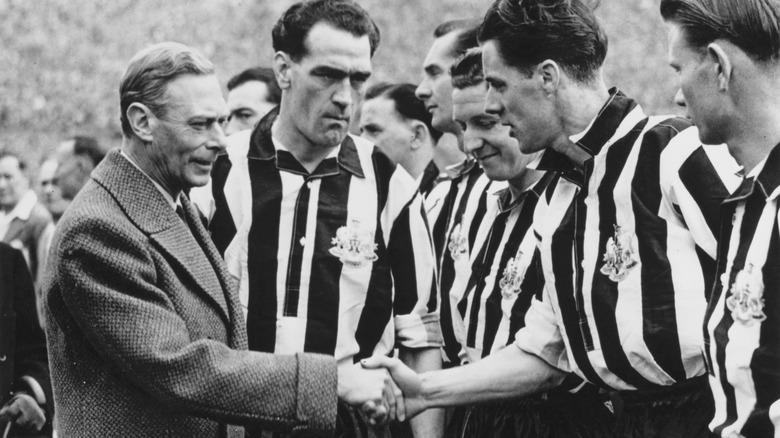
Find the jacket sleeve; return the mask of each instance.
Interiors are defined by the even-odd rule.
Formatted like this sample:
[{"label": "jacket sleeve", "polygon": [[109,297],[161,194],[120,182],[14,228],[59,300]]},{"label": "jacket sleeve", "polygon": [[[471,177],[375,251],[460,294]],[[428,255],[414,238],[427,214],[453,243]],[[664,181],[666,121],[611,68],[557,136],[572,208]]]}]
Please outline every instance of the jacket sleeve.
[{"label": "jacket sleeve", "polygon": [[[165,291],[186,286],[162,273],[172,269],[146,236],[131,227],[118,226],[105,219],[85,216],[61,231],[56,277],[64,306],[88,341],[101,358],[119,370],[130,383],[160,402],[195,415],[234,424],[261,426],[265,428],[290,431],[304,428],[318,435],[330,434],[335,426],[337,394],[335,361],[329,357],[306,354],[284,356],[231,349],[223,342],[194,334],[185,323],[187,301],[175,300]],[[59,305],[50,301],[49,306]]]}]

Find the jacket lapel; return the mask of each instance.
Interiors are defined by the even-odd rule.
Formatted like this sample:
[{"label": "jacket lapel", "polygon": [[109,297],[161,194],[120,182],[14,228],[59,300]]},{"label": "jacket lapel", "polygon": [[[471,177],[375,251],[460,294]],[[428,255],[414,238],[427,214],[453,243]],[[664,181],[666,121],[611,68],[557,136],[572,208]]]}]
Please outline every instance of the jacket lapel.
[{"label": "jacket lapel", "polygon": [[2,240],[8,244],[14,240],[19,239],[22,233],[25,224],[22,220],[18,218],[14,218],[10,223],[7,230],[5,235]]},{"label": "jacket lapel", "polygon": [[[129,218],[140,230],[148,235],[150,239],[173,263],[181,271],[185,272],[204,300],[212,304],[227,323],[231,320],[225,296],[230,283],[222,281],[220,272],[225,270],[221,260],[208,257],[209,245],[200,244],[191,230],[176,214],[168,202],[147,177],[116,150],[108,154],[105,159],[107,165],[98,167],[93,173],[93,178],[113,195]],[[195,224],[191,229],[195,230],[202,227],[192,206],[187,202],[185,215],[189,214],[188,220]]]}]

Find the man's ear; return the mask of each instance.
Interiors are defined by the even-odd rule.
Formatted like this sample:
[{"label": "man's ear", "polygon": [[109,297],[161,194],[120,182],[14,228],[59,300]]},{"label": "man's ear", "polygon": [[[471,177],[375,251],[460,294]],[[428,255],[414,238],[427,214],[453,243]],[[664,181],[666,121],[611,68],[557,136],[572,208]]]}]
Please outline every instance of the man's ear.
[{"label": "man's ear", "polygon": [[282,51],[279,51],[275,53],[273,60],[273,68],[279,87],[284,90],[290,88],[291,80],[290,70],[292,61],[287,53]]},{"label": "man's ear", "polygon": [[719,91],[724,92],[728,91],[732,73],[732,63],[730,57],[727,52],[721,45],[714,41],[707,46],[707,55],[713,64],[712,68],[713,68],[717,77]]},{"label": "man's ear", "polygon": [[418,149],[424,145],[430,135],[429,131],[426,125],[422,122],[418,120],[411,120],[411,126],[412,134],[411,149],[415,150]]},{"label": "man's ear", "polygon": [[538,63],[533,72],[538,75],[543,89],[548,93],[554,93],[559,88],[561,77],[561,70],[559,65],[553,60],[548,59]]},{"label": "man's ear", "polygon": [[136,102],[129,106],[126,112],[126,116],[131,128],[136,136],[145,142],[152,142],[153,138],[153,125],[157,122],[148,107],[140,103]]}]

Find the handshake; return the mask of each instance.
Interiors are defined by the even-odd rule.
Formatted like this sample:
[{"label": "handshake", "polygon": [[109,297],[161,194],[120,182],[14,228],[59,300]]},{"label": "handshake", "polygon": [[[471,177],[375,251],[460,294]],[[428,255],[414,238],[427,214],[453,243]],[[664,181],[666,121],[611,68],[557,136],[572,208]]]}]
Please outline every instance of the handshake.
[{"label": "handshake", "polygon": [[347,404],[359,407],[371,425],[380,425],[393,420],[403,421],[413,417],[426,409],[421,392],[421,381],[420,376],[397,359],[379,355],[371,357],[353,365],[340,365],[338,371],[338,396],[341,401]]}]

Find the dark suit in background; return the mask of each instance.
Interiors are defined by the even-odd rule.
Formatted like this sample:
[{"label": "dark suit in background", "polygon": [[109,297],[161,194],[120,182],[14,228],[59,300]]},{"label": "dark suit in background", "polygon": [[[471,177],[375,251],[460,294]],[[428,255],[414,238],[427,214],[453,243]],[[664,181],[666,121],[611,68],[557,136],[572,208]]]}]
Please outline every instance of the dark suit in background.
[{"label": "dark suit in background", "polygon": [[[32,280],[22,253],[18,250],[4,243],[0,244],[0,405],[4,405],[20,394],[28,394],[39,402],[46,411],[47,424],[38,436],[51,436],[51,413],[52,401],[45,338],[37,318],[34,290]],[[11,436],[17,436],[22,432],[17,426]],[[0,422],[0,432],[7,426]]]}]

